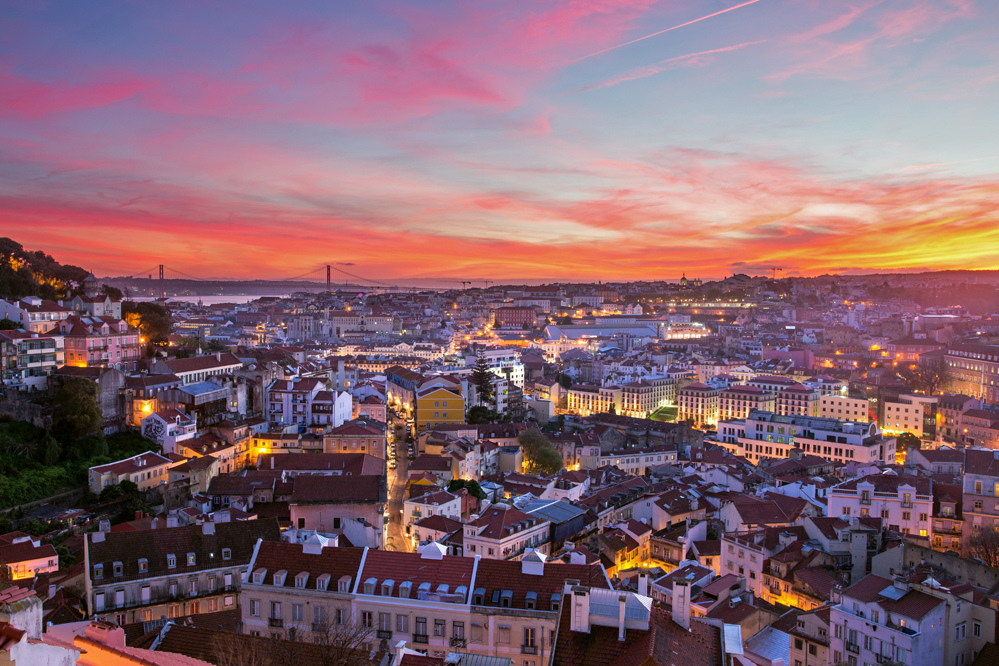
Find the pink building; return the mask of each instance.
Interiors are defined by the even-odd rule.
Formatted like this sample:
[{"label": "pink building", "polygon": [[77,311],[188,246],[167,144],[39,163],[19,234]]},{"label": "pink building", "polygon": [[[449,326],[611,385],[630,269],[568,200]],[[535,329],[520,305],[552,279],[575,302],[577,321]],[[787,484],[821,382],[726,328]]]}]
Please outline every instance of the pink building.
[{"label": "pink building", "polygon": [[141,355],[140,334],[138,330],[129,326],[124,320],[111,317],[74,316],[59,322],[59,330],[65,340],[65,365],[82,367],[95,366],[112,367],[124,370],[135,370]]}]

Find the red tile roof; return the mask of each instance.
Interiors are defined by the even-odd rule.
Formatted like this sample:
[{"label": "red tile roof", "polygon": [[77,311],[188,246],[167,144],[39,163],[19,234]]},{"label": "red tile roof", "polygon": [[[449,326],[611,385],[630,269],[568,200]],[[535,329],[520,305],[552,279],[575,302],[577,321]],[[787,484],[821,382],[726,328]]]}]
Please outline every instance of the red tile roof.
[{"label": "red tile roof", "polygon": [[383,476],[336,476],[314,475],[298,475],[295,479],[291,503],[329,503],[374,502],[383,501]]}]

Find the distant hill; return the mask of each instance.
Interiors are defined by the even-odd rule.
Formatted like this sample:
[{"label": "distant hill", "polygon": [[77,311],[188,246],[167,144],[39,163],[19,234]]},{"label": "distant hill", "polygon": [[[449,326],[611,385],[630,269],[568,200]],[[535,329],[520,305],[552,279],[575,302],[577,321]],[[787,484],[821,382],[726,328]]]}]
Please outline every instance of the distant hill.
[{"label": "distant hill", "polygon": [[4,236],[0,241],[0,296],[8,298],[21,298],[27,296],[36,296],[48,299],[53,299],[71,296],[81,291],[81,285],[88,272],[80,267],[60,264],[52,257],[41,251],[30,252],[24,249],[22,245]]}]

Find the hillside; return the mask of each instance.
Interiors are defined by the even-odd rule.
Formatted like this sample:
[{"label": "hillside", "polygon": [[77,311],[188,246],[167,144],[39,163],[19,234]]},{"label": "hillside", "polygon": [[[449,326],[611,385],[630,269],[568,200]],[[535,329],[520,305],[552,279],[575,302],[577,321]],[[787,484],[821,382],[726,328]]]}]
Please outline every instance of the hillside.
[{"label": "hillside", "polygon": [[80,289],[80,285],[88,272],[80,267],[60,264],[52,257],[41,251],[30,252],[24,249],[22,245],[4,236],[0,241],[0,297],[17,298],[28,296],[37,296],[48,299],[55,299],[75,295]]}]

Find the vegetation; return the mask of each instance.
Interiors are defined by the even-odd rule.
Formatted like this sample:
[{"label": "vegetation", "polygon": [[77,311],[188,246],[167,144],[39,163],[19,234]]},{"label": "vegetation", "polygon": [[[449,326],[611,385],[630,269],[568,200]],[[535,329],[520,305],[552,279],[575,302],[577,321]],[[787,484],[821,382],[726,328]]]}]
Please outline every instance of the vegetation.
[{"label": "vegetation", "polygon": [[489,402],[492,396],[493,388],[492,380],[496,377],[490,370],[487,362],[484,356],[479,353],[470,378],[472,384],[476,387],[477,398],[477,402],[479,406]]},{"label": "vegetation", "polygon": [[72,296],[82,292],[82,282],[89,272],[79,267],[60,264],[50,256],[40,251],[32,252],[25,250],[22,245],[9,238],[0,238],[0,293],[9,298],[22,298],[28,296],[36,296],[47,299],[54,299]]},{"label": "vegetation", "polygon": [[922,440],[917,436],[912,433],[905,432],[897,436],[896,441],[896,451],[906,451],[911,448],[921,449],[922,444]]},{"label": "vegetation", "polygon": [[54,416],[54,429],[59,439],[65,444],[77,441],[85,435],[100,431],[104,423],[102,412],[97,400],[98,387],[93,381],[80,377],[66,377],[56,392],[53,402],[55,411]]},{"label": "vegetation", "polygon": [[18,323],[6,317],[0,320],[0,331],[7,330],[15,330],[21,327]]},{"label": "vegetation", "polygon": [[896,373],[900,379],[911,385],[916,391],[920,391],[928,395],[932,395],[950,382],[950,375],[949,368],[943,358],[936,358],[925,363],[913,363],[900,365],[896,369]]},{"label": "vegetation", "polygon": [[0,510],[38,500],[87,485],[89,467],[130,457],[149,450],[155,450],[155,445],[136,433],[118,433],[105,437],[98,433],[67,443],[62,443],[43,430],[25,422],[0,422]]},{"label": "vegetation", "polygon": [[469,494],[481,500],[486,499],[487,495],[481,488],[477,480],[452,479],[447,486],[447,491],[453,493],[463,488],[468,490]]},{"label": "vegetation", "polygon": [[524,465],[525,471],[530,473],[553,474],[558,473],[564,466],[561,454],[553,447],[551,443],[540,431],[533,429],[527,429],[518,436],[518,441],[523,451]]},{"label": "vegetation", "polygon": [[486,424],[510,421],[508,417],[484,406],[477,405],[469,408],[466,419],[467,423],[472,424]]},{"label": "vegetation", "polygon": [[161,343],[166,341],[172,330],[173,324],[171,316],[168,310],[158,304],[150,302],[123,301],[122,306],[122,316],[128,324],[139,329],[143,338],[150,343]]},{"label": "vegetation", "polygon": [[976,558],[981,560],[990,567],[999,567],[999,529],[995,526],[982,526],[981,529],[974,529],[965,541],[962,557],[967,558]]}]

